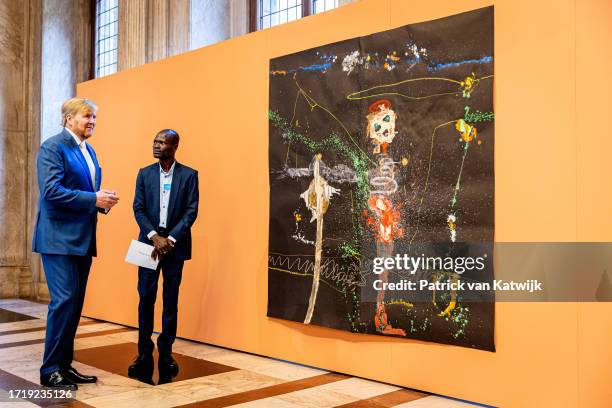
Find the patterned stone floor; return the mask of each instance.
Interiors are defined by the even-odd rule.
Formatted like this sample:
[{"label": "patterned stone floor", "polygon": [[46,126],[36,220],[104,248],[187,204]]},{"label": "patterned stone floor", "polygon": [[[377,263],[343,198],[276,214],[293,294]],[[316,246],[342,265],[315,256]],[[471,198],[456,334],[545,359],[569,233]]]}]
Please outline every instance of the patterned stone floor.
[{"label": "patterned stone floor", "polygon": [[[75,368],[87,374],[98,375],[98,383],[80,385],[73,399],[36,398],[44,388],[39,386],[39,368],[44,347],[46,305],[19,299],[0,299],[0,407],[155,407],[227,407],[231,406],[273,408],[326,407],[365,408],[402,407],[411,408],[467,408],[479,405],[300,365],[195,342],[177,339],[173,354],[180,367],[179,375],[167,384],[151,385],[127,377],[127,367],[137,353],[137,330],[119,325],[85,318],[81,319],[75,342]],[[15,398],[15,390],[30,390],[31,398]],[[158,376],[155,372],[154,383],[158,384]]]}]

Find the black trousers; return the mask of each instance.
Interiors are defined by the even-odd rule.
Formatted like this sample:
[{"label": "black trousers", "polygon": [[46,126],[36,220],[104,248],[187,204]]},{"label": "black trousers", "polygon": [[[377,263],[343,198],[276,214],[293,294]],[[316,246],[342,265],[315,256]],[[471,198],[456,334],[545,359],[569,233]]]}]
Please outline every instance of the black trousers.
[{"label": "black trousers", "polygon": [[170,354],[176,337],[177,325],[178,301],[179,288],[181,281],[184,262],[170,259],[162,259],[156,270],[139,267],[138,278],[139,305],[138,309],[139,317],[139,333],[138,348],[140,354],[152,354],[155,345],[151,339],[154,325],[154,307],[157,293],[160,270],[163,278],[163,296],[162,331],[157,340],[159,354]]}]

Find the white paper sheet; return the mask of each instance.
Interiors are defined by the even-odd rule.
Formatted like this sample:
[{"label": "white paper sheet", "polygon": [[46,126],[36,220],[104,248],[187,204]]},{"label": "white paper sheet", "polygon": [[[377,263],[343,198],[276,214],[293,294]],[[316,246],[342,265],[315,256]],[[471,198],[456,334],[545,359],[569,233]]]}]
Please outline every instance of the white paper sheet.
[{"label": "white paper sheet", "polygon": [[154,247],[136,240],[132,240],[130,245],[126,256],[125,261],[132,264],[155,270],[158,266],[159,260],[155,260],[150,257],[154,249]]}]

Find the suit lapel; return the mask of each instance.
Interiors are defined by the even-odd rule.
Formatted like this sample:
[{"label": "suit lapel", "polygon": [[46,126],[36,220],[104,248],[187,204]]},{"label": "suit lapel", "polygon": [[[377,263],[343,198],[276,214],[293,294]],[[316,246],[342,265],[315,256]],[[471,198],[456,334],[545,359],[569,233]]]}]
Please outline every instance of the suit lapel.
[{"label": "suit lapel", "polygon": [[159,164],[155,164],[150,168],[150,172],[149,177],[151,185],[152,183],[153,199],[153,207],[155,214],[156,225],[153,226],[156,228],[159,226],[160,218],[159,220],[160,212],[160,177]]},{"label": "suit lapel", "polygon": [[182,180],[182,176],[181,165],[177,162],[176,162],[174,170],[172,179],[172,183],[169,201],[168,216],[167,218],[168,222],[171,220],[171,216],[174,210],[177,197],[180,186]]},{"label": "suit lapel", "polygon": [[93,191],[95,191],[92,183],[91,176],[90,172],[84,157],[78,145],[70,133],[66,130],[64,130],[64,134],[70,144],[72,152],[77,158],[81,165],[81,172],[87,180],[89,185]]}]

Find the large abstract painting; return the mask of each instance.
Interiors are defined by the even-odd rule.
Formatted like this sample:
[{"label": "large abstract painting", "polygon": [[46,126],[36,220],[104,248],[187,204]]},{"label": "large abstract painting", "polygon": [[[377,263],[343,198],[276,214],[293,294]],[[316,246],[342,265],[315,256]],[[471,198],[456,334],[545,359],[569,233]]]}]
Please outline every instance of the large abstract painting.
[{"label": "large abstract painting", "polygon": [[[470,297],[450,284],[461,279],[484,283],[493,279],[492,245],[494,238],[493,6],[323,46],[273,59],[270,64],[269,146],[270,210],[268,273],[268,316],[354,332],[424,340],[493,351],[494,304],[491,298]],[[465,272],[466,258],[478,266]],[[418,286],[417,282],[429,282],[429,287]],[[448,286],[433,286],[445,282]]]}]

